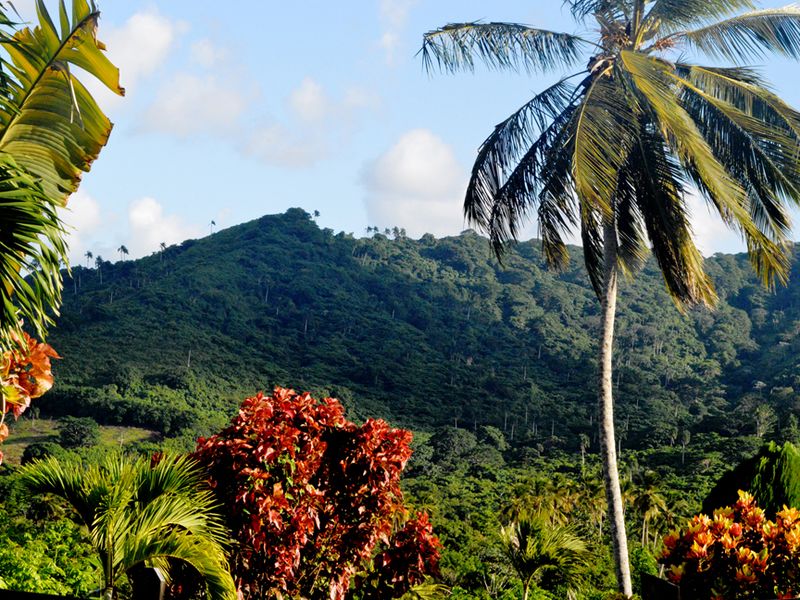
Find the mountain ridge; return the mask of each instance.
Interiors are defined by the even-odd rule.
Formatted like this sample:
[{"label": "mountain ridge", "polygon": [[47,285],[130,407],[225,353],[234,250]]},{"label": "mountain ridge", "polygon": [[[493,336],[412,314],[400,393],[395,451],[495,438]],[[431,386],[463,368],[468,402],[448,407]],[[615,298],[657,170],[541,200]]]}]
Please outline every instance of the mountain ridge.
[{"label": "mountain ridge", "polygon": [[[554,445],[573,446],[581,432],[594,437],[594,357],[600,310],[583,268],[579,248],[571,248],[572,264],[560,274],[546,270],[536,241],[519,243],[499,266],[484,238],[469,230],[454,238],[391,239],[381,234],[367,239],[319,228],[306,211],[291,208],[137,260],[101,264],[98,269],[75,267],[66,282],[63,312],[49,340],[64,357],[56,366],[57,387],[40,403],[45,414],[82,413],[110,422],[155,427],[170,435],[186,429],[203,433],[228,417],[244,394],[280,384],[339,396],[355,418],[382,416],[402,425],[425,429],[444,424],[494,425],[518,437],[549,438]],[[705,261],[721,295],[719,310],[695,309],[684,317],[673,307],[652,259],[621,291],[616,355],[620,438],[634,447],[676,443],[680,431],[742,436],[755,428],[749,405],[770,407],[779,428],[800,403],[800,378],[794,375],[800,327],[800,273],[795,262],[789,286],[769,294],[752,275],[745,255],[716,255]]]}]

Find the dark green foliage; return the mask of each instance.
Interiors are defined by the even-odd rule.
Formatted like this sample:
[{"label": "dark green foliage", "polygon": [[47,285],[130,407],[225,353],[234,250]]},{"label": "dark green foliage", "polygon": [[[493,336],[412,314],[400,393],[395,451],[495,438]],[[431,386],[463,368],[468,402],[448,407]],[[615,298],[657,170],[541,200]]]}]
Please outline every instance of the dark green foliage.
[{"label": "dark green foliage", "polygon": [[35,442],[25,447],[21,459],[21,464],[24,465],[36,460],[40,460],[52,456],[59,456],[63,455],[63,449],[65,446],[52,442]]},{"label": "dark green foliage", "polygon": [[89,417],[63,417],[59,423],[59,444],[64,448],[71,449],[83,447],[91,447],[98,444],[100,436],[100,431],[98,423],[93,419]]},{"label": "dark green foliage", "polygon": [[744,461],[734,469],[723,476],[703,503],[703,511],[710,515],[714,509],[735,504],[738,490],[748,491],[755,497],[756,503],[766,511],[768,518],[774,519],[776,513],[783,509],[784,505],[791,507],[800,508],[800,450],[790,442],[780,445],[772,442],[762,447],[756,456]]},{"label": "dark green foliage", "polygon": [[[55,365],[57,386],[39,402],[45,416],[89,416],[101,423],[140,425],[171,436],[207,435],[219,429],[233,413],[240,397],[278,384],[340,397],[353,419],[381,415],[402,426],[428,429],[454,423],[479,434],[482,426],[496,427],[511,445],[575,452],[580,448],[580,433],[590,436],[589,452],[595,451],[594,398],[596,336],[599,329],[598,306],[579,259],[562,274],[545,271],[538,241],[521,243],[498,265],[486,240],[470,230],[455,238],[390,239],[380,234],[365,240],[319,228],[303,210],[295,209],[174,246],[141,260],[102,264],[102,282],[98,269],[75,268],[72,274],[81,284],[68,298],[50,342],[65,357]],[[722,300],[717,312],[697,309],[682,317],[671,303],[654,262],[650,261],[637,279],[622,286],[617,343],[617,429],[624,448],[681,447],[685,431],[692,434],[684,457],[689,462],[699,434],[715,432],[727,437],[756,434],[759,426],[744,399],[771,407],[777,420],[768,430],[782,431],[800,399],[797,353],[800,348],[800,271],[797,266],[789,287],[770,295],[754,280],[746,256],[716,256],[706,262]]]},{"label": "dark green foliage", "polygon": [[492,426],[481,426],[478,430],[477,435],[479,441],[492,447],[501,452],[505,452],[509,449],[509,445],[504,435],[500,429]]}]

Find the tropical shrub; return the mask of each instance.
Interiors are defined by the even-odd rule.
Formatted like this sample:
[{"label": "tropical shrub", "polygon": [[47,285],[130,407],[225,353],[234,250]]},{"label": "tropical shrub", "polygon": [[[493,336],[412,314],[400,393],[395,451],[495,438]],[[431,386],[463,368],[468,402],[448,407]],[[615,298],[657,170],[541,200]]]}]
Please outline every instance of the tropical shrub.
[{"label": "tropical shrub", "polygon": [[161,455],[152,461],[110,453],[99,463],[85,465],[78,459],[50,457],[41,461],[36,461],[22,468],[21,480],[32,492],[52,494],[66,500],[86,528],[102,569],[102,596],[104,600],[116,600],[125,581],[135,585],[134,573],[144,565],[150,565],[166,571],[176,561],[187,563],[203,578],[208,600],[234,600],[236,595],[233,581],[228,571],[225,550],[227,534],[213,498],[195,461],[185,457],[165,457]]},{"label": "tropical shrub", "polygon": [[708,514],[718,507],[729,505],[736,501],[738,490],[744,490],[752,494],[757,504],[764,509],[768,518],[773,518],[785,506],[800,508],[800,452],[794,444],[787,442],[782,445],[771,442],[761,448],[755,456],[744,461],[723,476],[703,502],[703,511]]},{"label": "tropical shrub", "polygon": [[[29,407],[32,400],[45,394],[53,385],[53,376],[51,368],[51,358],[60,358],[53,348],[32,338],[23,332],[21,336],[13,335],[13,342],[9,349],[3,352],[0,361],[0,400],[2,404],[0,411],[0,444],[7,438],[10,432],[4,418],[10,412],[16,419]],[[0,463],[4,456],[0,451]]]},{"label": "tropical shrub", "polygon": [[319,402],[310,395],[279,388],[269,397],[262,394],[246,399],[229,427],[211,438],[199,440],[195,457],[207,468],[212,486],[226,509],[227,521],[237,543],[232,558],[232,570],[240,590],[249,598],[291,597],[344,599],[357,588],[365,598],[398,598],[437,570],[439,544],[425,513],[409,519],[398,481],[410,456],[411,432],[390,428],[385,421],[368,419],[361,427],[347,420],[339,400],[327,398]]},{"label": "tropical shrub", "polygon": [[778,513],[775,521],[770,521],[748,492],[739,492],[739,499],[733,506],[715,510],[712,517],[702,514],[692,518],[684,531],[671,534],[664,538],[665,549],[659,561],[667,567],[667,578],[681,586],[683,596],[699,600],[711,600],[761,598],[795,598],[800,592],[800,511],[793,508],[786,508]]},{"label": "tropical shrub", "polygon": [[97,445],[100,439],[100,427],[94,419],[87,417],[64,417],[59,423],[59,444],[64,448],[70,449],[84,447],[89,447]]}]

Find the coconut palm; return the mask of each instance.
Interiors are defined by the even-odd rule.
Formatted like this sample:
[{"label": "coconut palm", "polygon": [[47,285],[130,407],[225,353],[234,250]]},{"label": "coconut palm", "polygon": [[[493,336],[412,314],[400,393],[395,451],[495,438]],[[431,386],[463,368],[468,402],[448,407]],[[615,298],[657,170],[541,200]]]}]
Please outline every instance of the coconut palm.
[{"label": "coconut palm", "polygon": [[103,572],[103,599],[110,600],[117,598],[118,587],[122,576],[145,563],[168,571],[170,561],[182,561],[192,566],[205,580],[209,598],[230,600],[236,598],[234,583],[228,571],[224,545],[228,536],[210,491],[205,488],[202,475],[195,462],[188,458],[165,457],[155,465],[141,458],[135,459],[112,453],[100,463],[85,467],[79,460],[50,458],[30,464],[22,468],[22,480],[33,492],[53,494],[67,500],[88,530],[91,541],[99,556]]},{"label": "coconut palm", "polygon": [[129,255],[129,251],[125,245],[121,245],[117,250],[119,252],[121,261],[125,259],[123,258]]},{"label": "coconut palm", "polygon": [[[580,229],[585,264],[602,308],[599,366],[600,445],[619,589],[631,596],[626,534],[616,457],[612,389],[612,350],[619,276],[634,274],[652,250],[669,292],[681,310],[695,304],[713,305],[718,298],[693,239],[688,201],[696,191],[727,225],[740,232],[747,244],[753,266],[766,285],[785,282],[789,271],[788,238],[791,225],[786,204],[800,201],[800,115],[767,88],[757,71],[742,65],[773,53],[800,58],[800,6],[757,11],[752,0],[565,0],[579,22],[591,18],[597,25],[594,39],[511,23],[455,23],[426,34],[421,55],[427,68],[447,71],[472,70],[478,60],[493,68],[539,73],[556,69],[569,73],[498,125],[479,150],[463,205],[469,222],[488,233],[498,257],[517,236],[526,218],[537,217],[544,258],[551,267],[563,267],[570,258],[564,239],[574,228]],[[692,53],[735,63],[728,68],[699,66],[685,59]]]},{"label": "coconut palm", "polygon": [[[0,4],[0,169],[0,265],[0,345],[6,346],[19,333],[21,318],[41,336],[52,322],[48,309],[57,310],[61,301],[62,282],[59,263],[67,258],[64,227],[56,210],[66,205],[68,196],[77,189],[83,172],[88,170],[107,141],[112,125],[73,71],[73,66],[96,78],[116,93],[122,94],[118,71],[105,57],[103,44],[95,37],[99,15],[93,1],[73,0],[70,12],[65,2],[59,3],[58,28],[43,3],[38,0],[36,27],[18,27],[9,17],[7,1]],[[37,269],[30,268],[34,261],[41,266]]]},{"label": "coconut palm", "polygon": [[84,256],[87,260],[87,268],[89,268],[91,263],[91,261],[94,257],[93,253],[91,251],[87,251]]},{"label": "coconut palm", "polygon": [[555,525],[546,517],[542,515],[523,516],[508,526],[501,528],[501,538],[504,552],[511,565],[523,582],[523,600],[528,600],[531,589],[535,586],[547,591],[554,592],[565,588],[568,598],[573,598],[583,585],[583,576],[587,567],[591,562],[591,556],[584,541],[577,537],[569,527]]}]

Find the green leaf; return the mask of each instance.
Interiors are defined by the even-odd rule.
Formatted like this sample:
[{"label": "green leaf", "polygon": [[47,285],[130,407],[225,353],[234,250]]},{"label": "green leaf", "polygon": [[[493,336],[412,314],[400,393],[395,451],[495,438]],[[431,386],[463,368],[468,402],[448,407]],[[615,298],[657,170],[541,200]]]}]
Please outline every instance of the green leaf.
[{"label": "green leaf", "polygon": [[84,0],[74,0],[72,21],[66,22],[66,8],[60,10],[61,26],[69,26],[58,32],[42,0],[37,0],[39,24],[35,29],[24,28],[2,44],[9,56],[12,77],[7,96],[0,96],[0,150],[15,156],[21,166],[40,179],[47,195],[65,202],[67,197],[77,189],[83,172],[88,170],[107,141],[112,125],[83,85],[73,74],[70,66],[78,67],[99,80],[115,93],[125,94],[119,83],[119,73],[103,53],[104,46],[95,38],[98,15],[95,8]]}]

